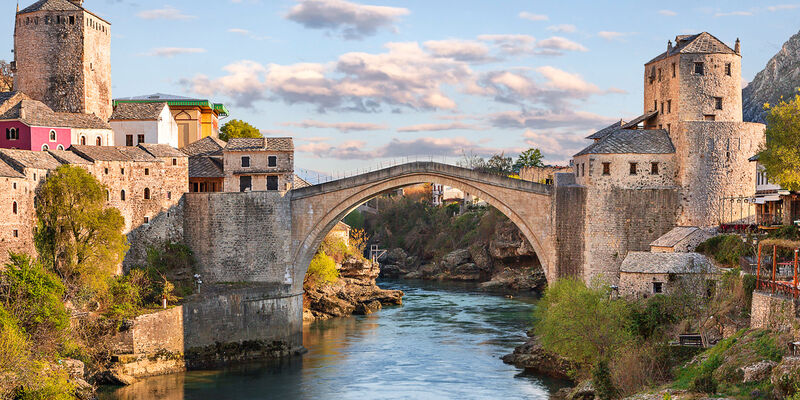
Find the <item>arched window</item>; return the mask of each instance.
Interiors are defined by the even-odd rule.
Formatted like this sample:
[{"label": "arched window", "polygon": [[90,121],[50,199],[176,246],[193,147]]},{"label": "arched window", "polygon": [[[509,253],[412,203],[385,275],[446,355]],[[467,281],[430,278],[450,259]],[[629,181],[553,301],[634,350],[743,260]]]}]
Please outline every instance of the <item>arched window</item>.
[{"label": "arched window", "polygon": [[42,147],[42,151],[47,151],[49,150],[49,146],[47,144],[43,144]]},{"label": "arched window", "polygon": [[65,150],[63,145],[59,144],[57,147],[57,150]]},{"label": "arched window", "polygon": [[14,214],[18,214],[18,205],[16,201],[15,201],[13,202],[12,203],[12,213]]},{"label": "arched window", "polygon": [[81,136],[80,139],[80,144],[82,145],[86,145],[86,138],[85,136]]},{"label": "arched window", "polygon": [[51,130],[49,134],[49,139],[52,143],[53,142],[57,140],[57,134],[55,130]]},{"label": "arched window", "polygon": [[144,198],[145,200],[149,200],[151,197],[150,189],[149,188],[145,188],[144,191]]},{"label": "arched window", "polygon": [[17,128],[12,127],[7,129],[7,139],[10,140],[18,140],[19,138],[19,136]]},{"label": "arched window", "polygon": [[100,136],[99,135],[96,139],[96,145],[98,146],[102,146],[102,140]]},{"label": "arched window", "polygon": [[125,190],[121,190],[120,195],[120,199],[123,201],[125,201]]}]

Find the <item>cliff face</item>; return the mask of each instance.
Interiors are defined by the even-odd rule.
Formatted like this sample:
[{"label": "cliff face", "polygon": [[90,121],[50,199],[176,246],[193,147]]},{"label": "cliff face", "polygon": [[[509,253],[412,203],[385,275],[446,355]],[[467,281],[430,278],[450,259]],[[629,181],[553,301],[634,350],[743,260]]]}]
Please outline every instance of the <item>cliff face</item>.
[{"label": "cliff face", "polygon": [[758,73],[753,80],[743,91],[743,112],[745,121],[764,123],[766,114],[763,108],[765,103],[774,104],[780,101],[781,96],[789,98],[795,95],[800,84],[800,32],[790,38],[781,49],[767,64],[764,70]]}]

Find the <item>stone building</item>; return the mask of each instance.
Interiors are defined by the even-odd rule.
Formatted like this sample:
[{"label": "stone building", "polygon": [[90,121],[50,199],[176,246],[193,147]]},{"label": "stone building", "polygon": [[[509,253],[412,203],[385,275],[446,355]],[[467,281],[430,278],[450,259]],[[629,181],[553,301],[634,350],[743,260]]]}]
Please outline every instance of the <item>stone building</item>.
[{"label": "stone building", "polygon": [[750,158],[750,161],[756,164],[757,173],[755,183],[755,195],[752,199],[752,202],[755,206],[755,223],[759,226],[765,228],[776,227],[782,225],[786,225],[797,224],[800,219],[800,193],[783,189],[780,184],[772,182],[767,175],[765,167],[758,162],[760,156],[756,155]]},{"label": "stone building", "polygon": [[14,26],[14,61],[11,66],[14,73],[14,89],[23,92],[58,112],[93,114],[106,122],[112,113],[110,44],[111,38],[110,23],[83,7],[83,0],[40,0],[16,13]]},{"label": "stone building", "polygon": [[693,252],[699,244],[714,236],[713,234],[697,227],[679,227],[674,228],[650,244],[650,251],[655,253],[660,252],[662,253],[667,252],[671,253],[678,252],[682,253]]},{"label": "stone building", "polygon": [[613,284],[620,278],[620,266],[630,252],[649,250],[650,244],[677,226],[712,227],[725,222],[721,207],[725,198],[753,196],[756,169],[748,160],[764,141],[764,125],[742,122],[740,43],[732,49],[710,34],[677,35],[674,46],[670,40],[665,52],[645,64],[644,85],[644,114],[628,122],[621,120],[587,137],[594,142],[574,156],[572,161],[576,184],[585,189],[585,205],[583,229],[583,252],[584,278],[602,277]]},{"label": "stone building", "polygon": [[133,146],[145,143],[163,144],[179,148],[179,139],[178,126],[166,102],[156,102],[154,103],[120,103],[114,106],[114,110],[109,122],[114,132],[115,143],[119,145]]},{"label": "stone building", "polygon": [[620,295],[625,297],[644,298],[658,294],[667,294],[682,290],[699,295],[708,294],[716,285],[716,281],[721,273],[704,255],[696,253],[666,253],[640,252],[636,251],[628,254],[620,268],[619,291]]},{"label": "stone building", "polygon": [[520,179],[535,182],[552,185],[554,182],[554,173],[573,173],[572,167],[566,166],[560,166],[546,165],[541,167],[524,167],[520,170],[519,175]]},{"label": "stone building", "polygon": [[224,191],[224,184],[225,178],[223,158],[223,151],[227,143],[219,139],[209,136],[181,148],[181,151],[189,156],[189,192],[220,192]]},{"label": "stone building", "polygon": [[292,138],[266,137],[268,138],[234,138],[228,141],[223,151],[223,161],[225,177],[224,182],[224,191],[229,192],[236,191],[240,192],[257,191],[278,191],[283,192],[291,190],[294,179],[294,148]]}]

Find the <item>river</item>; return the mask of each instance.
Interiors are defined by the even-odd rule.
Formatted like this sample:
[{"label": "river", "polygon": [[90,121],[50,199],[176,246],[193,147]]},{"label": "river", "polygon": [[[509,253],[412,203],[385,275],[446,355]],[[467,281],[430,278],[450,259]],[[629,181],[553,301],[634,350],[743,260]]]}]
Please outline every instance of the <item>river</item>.
[{"label": "river", "polygon": [[145,379],[131,386],[118,389],[105,388],[100,394],[100,400],[156,399],[177,400],[214,399],[357,399],[546,399],[565,383],[548,378],[525,373],[515,367],[503,364],[499,357],[510,352],[525,340],[525,330],[530,327],[535,302],[533,298],[508,298],[476,291],[474,285],[434,283],[419,281],[393,281],[379,283],[382,288],[404,290],[404,306],[387,308],[371,315],[320,321],[305,326],[304,345],[309,351],[304,355],[285,360],[250,364],[214,371],[197,371]]}]

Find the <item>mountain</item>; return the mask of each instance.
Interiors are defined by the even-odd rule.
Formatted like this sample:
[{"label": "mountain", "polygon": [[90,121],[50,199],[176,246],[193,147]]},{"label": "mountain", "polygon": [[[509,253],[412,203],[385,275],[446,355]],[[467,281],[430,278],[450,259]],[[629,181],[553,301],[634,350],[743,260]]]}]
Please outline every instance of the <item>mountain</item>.
[{"label": "mountain", "polygon": [[787,98],[797,93],[797,89],[800,85],[800,31],[787,41],[780,50],[767,64],[764,70],[758,73],[753,80],[743,91],[743,112],[745,121],[754,122],[765,122],[765,113],[762,106],[766,103],[773,104],[778,103],[782,95]]}]

